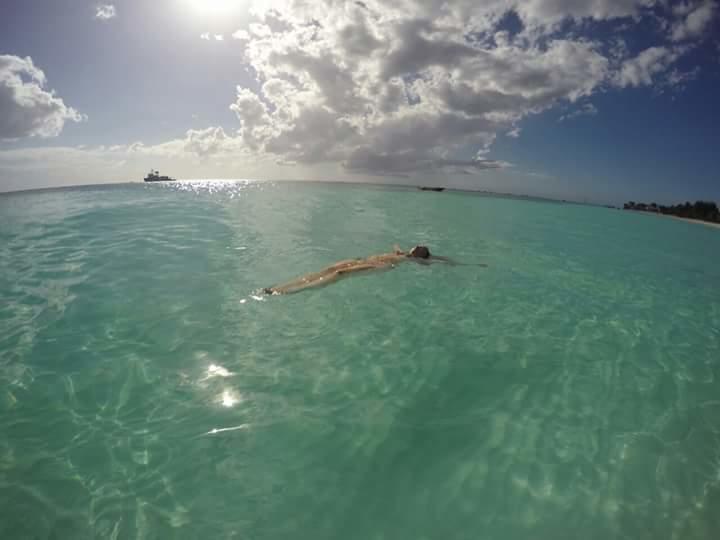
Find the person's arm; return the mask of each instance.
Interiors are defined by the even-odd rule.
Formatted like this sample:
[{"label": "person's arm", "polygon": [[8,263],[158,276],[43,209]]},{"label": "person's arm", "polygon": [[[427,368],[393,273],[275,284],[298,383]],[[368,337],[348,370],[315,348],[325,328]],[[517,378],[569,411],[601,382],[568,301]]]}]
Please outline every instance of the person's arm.
[{"label": "person's arm", "polygon": [[460,263],[452,259],[447,257],[439,256],[432,255],[429,260],[429,264],[435,261],[439,262],[443,262],[452,266],[469,266],[486,267],[489,265],[482,263]]},{"label": "person's arm", "polygon": [[452,266],[456,266],[460,264],[448,257],[431,255],[430,259],[429,257],[429,262],[443,262]]}]

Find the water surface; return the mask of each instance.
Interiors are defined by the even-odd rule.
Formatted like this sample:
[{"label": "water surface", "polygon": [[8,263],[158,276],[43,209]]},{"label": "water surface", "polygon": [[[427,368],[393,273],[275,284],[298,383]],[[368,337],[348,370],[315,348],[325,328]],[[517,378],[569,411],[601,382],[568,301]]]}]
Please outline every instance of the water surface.
[{"label": "water surface", "polygon": [[[690,223],[600,208],[460,194],[355,186],[196,182],[167,185],[131,185],[13,194],[0,197],[0,538],[357,539],[704,539],[720,537],[720,231]],[[255,291],[342,259],[387,251],[396,243],[406,247],[421,243],[459,261],[487,263],[489,268],[405,265],[392,271],[348,279],[326,288],[284,297],[258,298]]]}]

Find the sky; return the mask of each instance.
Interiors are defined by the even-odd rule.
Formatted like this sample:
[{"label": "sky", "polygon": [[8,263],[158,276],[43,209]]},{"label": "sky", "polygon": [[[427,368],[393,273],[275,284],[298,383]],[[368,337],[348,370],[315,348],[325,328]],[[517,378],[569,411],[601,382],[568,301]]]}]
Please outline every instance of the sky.
[{"label": "sky", "polygon": [[83,0],[4,0],[0,6],[0,191],[141,180],[151,167],[178,178],[230,178],[280,180],[315,180],[435,185],[611,204],[634,200],[665,204],[699,199],[720,200],[717,160],[720,144],[720,0],[456,0],[335,1],[325,0],[118,0],[100,4]]}]

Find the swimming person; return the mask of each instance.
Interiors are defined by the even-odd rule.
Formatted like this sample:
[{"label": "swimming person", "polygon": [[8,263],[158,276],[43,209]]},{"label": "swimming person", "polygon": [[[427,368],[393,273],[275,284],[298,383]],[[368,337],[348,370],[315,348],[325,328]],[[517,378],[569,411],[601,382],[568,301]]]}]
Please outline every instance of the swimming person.
[{"label": "swimming person", "polygon": [[426,246],[415,246],[408,252],[403,251],[396,245],[392,253],[375,255],[362,259],[353,259],[341,261],[319,271],[311,273],[287,283],[263,289],[264,294],[278,295],[295,293],[307,288],[324,286],[355,273],[394,268],[402,262],[411,261],[426,265],[435,262],[443,262],[453,265],[459,264],[448,258],[432,255]]}]

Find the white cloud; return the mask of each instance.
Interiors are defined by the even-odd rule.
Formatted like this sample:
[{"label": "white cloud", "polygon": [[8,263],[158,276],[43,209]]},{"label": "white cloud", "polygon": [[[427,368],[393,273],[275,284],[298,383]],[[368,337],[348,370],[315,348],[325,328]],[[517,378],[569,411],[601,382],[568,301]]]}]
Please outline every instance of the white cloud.
[{"label": "white cloud", "polygon": [[[599,43],[582,39],[549,39],[541,46],[528,35],[512,38],[507,32],[495,33],[491,44],[466,38],[475,31],[492,31],[499,17],[507,11],[507,2],[414,3],[407,1],[394,8],[374,2],[338,6],[330,3],[308,5],[289,2],[254,6],[258,21],[232,35],[244,46],[245,59],[257,75],[260,90],[239,89],[237,101],[231,106],[241,123],[240,135],[248,147],[290,163],[337,162],[349,170],[378,174],[403,174],[447,168],[477,171],[488,167],[472,156],[486,153],[498,132],[518,134],[518,124],[525,116],[591,95],[607,80],[610,64]],[[563,8],[541,21],[542,5],[523,5],[521,15],[538,28],[565,18]],[[648,2],[626,2],[622,10],[611,3],[597,8],[598,17],[609,18],[618,13],[633,14]],[[580,19],[594,12],[577,10],[569,14]]]},{"label": "white cloud", "polygon": [[717,8],[717,4],[715,0],[703,0],[705,1],[694,3],[686,3],[680,4],[674,8],[674,14],[679,16],[678,20],[671,26],[670,38],[674,41],[681,41],[701,36],[705,31],[714,17]]},{"label": "white cloud", "polygon": [[104,21],[106,21],[117,16],[117,11],[114,5],[110,4],[101,4],[96,7],[96,11],[95,18]]},{"label": "white cloud", "polygon": [[43,71],[36,67],[30,57],[25,58],[9,55],[0,55],[0,139],[16,139],[35,136],[44,137],[53,137],[60,134],[66,121],[80,122],[86,118],[74,109],[65,105],[63,100],[55,95],[54,91],[46,89],[46,79]]},{"label": "white cloud", "polygon": [[[212,161],[237,154],[255,159],[313,168],[333,167],[337,174],[395,175],[400,176],[446,172],[465,174],[508,165],[491,159],[491,148],[498,134],[517,138],[525,118],[555,108],[566,112],[561,119],[596,115],[597,109],[587,101],[598,93],[632,87],[681,88],[697,75],[697,68],[685,66],[681,72],[676,64],[706,31],[717,1],[695,0],[670,8],[666,0],[418,0],[338,2],[327,0],[251,0],[249,22],[231,35],[248,72],[257,79],[247,88],[238,88],[230,108],[240,123],[236,132],[213,128],[188,132],[184,138],[151,147],[136,145],[132,150],[134,156],[156,157],[180,156],[184,159]],[[640,22],[658,30],[654,42],[639,51],[631,33]],[[520,24],[511,32],[503,22],[511,14]],[[205,40],[224,40],[225,35],[206,32],[199,37]],[[601,42],[607,22],[612,22],[613,36]],[[668,42],[670,36],[683,44]]]},{"label": "white cloud", "polygon": [[250,152],[243,145],[239,138],[228,136],[222,127],[210,127],[203,129],[188,129],[183,138],[177,139],[154,145],[146,145],[141,142],[136,142],[129,145],[121,145],[110,147],[111,150],[124,153],[133,156],[139,156],[169,158],[183,160],[192,160],[196,162],[202,162],[210,158],[214,159],[228,157],[250,157]]},{"label": "white cloud", "polygon": [[[688,48],[657,45],[633,55],[621,34],[604,43],[586,37],[594,22],[616,20],[631,29],[630,21],[663,16],[690,18],[697,6],[692,6],[682,13],[669,13],[661,0],[527,0],[457,0],[401,0],[393,5],[375,0],[339,4],[331,1],[265,0],[251,3],[252,22],[231,35],[244,50],[244,59],[257,77],[257,88],[239,88],[236,100],[230,107],[241,123],[237,136],[249,150],[285,163],[337,163],[347,170],[372,174],[407,174],[444,168],[475,172],[497,164],[476,160],[488,152],[498,133],[517,138],[523,118],[554,107],[574,103],[609,87],[647,86],[659,81],[670,87],[690,79],[671,70]],[[514,13],[522,24],[522,30],[514,35],[497,25],[509,13]],[[596,114],[595,106],[586,104],[562,118]]]},{"label": "white cloud", "polygon": [[208,159],[235,159],[251,155],[238,139],[228,136],[221,127],[210,127],[203,129],[189,129],[183,137],[150,146],[140,142],[123,145],[102,146],[86,146],[66,147],[62,146],[21,148],[0,151],[0,169],[26,170],[31,169],[51,169],[60,166],[71,170],[75,168],[111,167],[131,160],[144,159],[160,159],[172,162],[182,161],[199,164],[206,163]]},{"label": "white cloud", "polygon": [[608,50],[610,58],[614,60],[621,60],[626,57],[627,57],[629,49],[626,40],[621,37],[617,36],[612,38],[609,44],[609,48]]},{"label": "white cloud", "polygon": [[349,171],[359,171],[373,174],[404,177],[419,171],[431,172],[443,170],[458,174],[471,174],[479,170],[496,169],[508,165],[498,161],[479,158],[470,160],[452,159],[428,156],[420,152],[407,151],[396,153],[378,153],[368,148],[357,148],[348,158],[344,165]]},{"label": "white cloud", "polygon": [[[229,136],[220,128],[208,128],[199,130],[190,130],[182,137],[155,145],[147,145],[140,142],[124,145],[102,146],[52,146],[0,149],[0,192],[75,184],[86,184],[140,181],[151,167],[159,169],[165,174],[181,178],[249,178],[270,179],[287,177],[286,169],[261,156],[251,154],[238,138]],[[297,177],[312,178],[314,174],[300,167],[295,170]]]},{"label": "white cloud", "polygon": [[209,128],[197,130],[191,129],[187,131],[183,147],[183,151],[196,156],[200,158],[204,158],[216,155],[220,153],[237,152],[240,150],[236,140],[227,136],[222,127],[211,127]]},{"label": "white cloud", "polygon": [[675,91],[680,91],[686,88],[688,83],[698,78],[700,70],[699,66],[698,66],[688,71],[681,71],[677,69],[672,69],[665,78],[664,85],[665,87]]},{"label": "white cloud", "polygon": [[247,31],[243,30],[238,30],[232,34],[232,38],[238,40],[242,40],[246,41],[250,39],[250,35]]},{"label": "white cloud", "polygon": [[215,34],[214,37],[215,40],[218,41],[223,41],[224,39],[224,35],[222,34]]},{"label": "white cloud", "polygon": [[628,18],[629,17],[636,18],[640,16],[650,8],[662,2],[662,0],[543,0],[518,0],[513,2],[497,2],[516,10],[525,24],[535,27],[546,28],[555,28],[561,23],[568,20],[580,22],[585,20],[600,21]]},{"label": "white cloud", "polygon": [[598,109],[591,103],[587,103],[582,106],[578,108],[567,114],[561,116],[558,121],[561,122],[575,118],[581,116],[596,116],[598,113]]},{"label": "white cloud", "polygon": [[657,76],[666,72],[671,65],[687,50],[680,47],[669,48],[667,47],[651,47],[644,50],[634,57],[624,61],[614,78],[614,84],[622,88],[627,87],[635,87],[652,85]]}]

